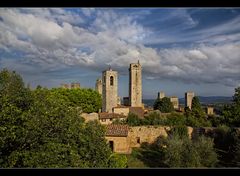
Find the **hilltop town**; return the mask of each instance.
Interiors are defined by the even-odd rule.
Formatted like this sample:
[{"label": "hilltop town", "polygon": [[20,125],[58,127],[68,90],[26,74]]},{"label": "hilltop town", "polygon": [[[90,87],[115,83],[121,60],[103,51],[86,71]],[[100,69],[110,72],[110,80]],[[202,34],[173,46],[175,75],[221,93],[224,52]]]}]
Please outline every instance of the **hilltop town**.
[{"label": "hilltop town", "polygon": [[[96,120],[107,127],[106,137],[113,151],[119,153],[131,153],[133,147],[140,147],[143,142],[152,143],[160,136],[167,136],[170,127],[166,127],[160,126],[156,128],[156,127],[143,126],[139,127],[131,127],[126,124],[116,124],[115,122],[127,121],[129,114],[135,114],[138,118],[142,119],[150,114],[159,113],[162,117],[171,114],[169,113],[165,113],[158,110],[154,110],[153,107],[145,107],[142,101],[142,66],[139,61],[136,63],[131,63],[129,67],[129,97],[123,97],[121,102],[121,97],[118,96],[118,72],[114,70],[110,67],[106,70],[102,72],[102,77],[96,80],[95,89],[102,97],[102,107],[98,113],[94,112],[90,113],[81,113],[81,117],[83,117],[86,122]],[[189,91],[185,93],[185,107],[180,106],[178,97],[174,96],[168,97],[174,109],[175,113],[183,114],[187,107],[190,111],[192,108],[192,100],[196,93]],[[61,88],[72,89],[80,88],[80,83],[73,83],[70,85],[66,84],[62,84]],[[207,115],[214,115],[214,110],[212,106],[207,106],[205,110]],[[161,91],[157,93],[157,99],[161,100],[166,97],[165,92]],[[188,132],[191,137],[194,128],[188,127]]]}]

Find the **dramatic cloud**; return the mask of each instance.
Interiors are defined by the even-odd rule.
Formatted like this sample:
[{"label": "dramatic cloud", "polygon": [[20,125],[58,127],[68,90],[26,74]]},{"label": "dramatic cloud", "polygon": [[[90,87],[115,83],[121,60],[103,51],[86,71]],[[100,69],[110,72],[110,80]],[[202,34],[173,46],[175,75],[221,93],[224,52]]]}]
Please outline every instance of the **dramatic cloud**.
[{"label": "dramatic cloud", "polygon": [[[173,11],[167,15],[160,15],[158,19],[154,19],[156,24],[152,27],[145,20],[145,24],[139,22],[153,14],[150,10],[143,10],[137,15],[134,13],[123,13],[109,9],[90,9],[86,8],[82,9],[33,9],[0,9],[0,67],[7,66],[11,67],[11,65],[6,59],[10,56],[15,58],[16,62],[11,62],[13,66],[17,62],[17,56],[21,57],[21,63],[33,65],[36,72],[46,70],[58,70],[71,67],[72,66],[101,72],[110,65],[122,74],[127,73],[127,68],[131,62],[135,62],[139,59],[143,66],[144,76],[148,79],[158,79],[162,80],[167,79],[181,81],[185,83],[218,83],[233,87],[239,84],[240,78],[240,15],[222,24],[190,32],[186,32],[197,27],[200,22],[192,17],[186,9],[180,9]],[[173,46],[163,48],[150,45],[152,44],[163,44],[172,42]],[[176,42],[191,42],[193,45],[173,47]],[[27,69],[23,66],[17,67],[13,67],[22,70]],[[173,34],[178,28],[182,33]],[[168,26],[155,26],[158,24],[168,24]]]}]

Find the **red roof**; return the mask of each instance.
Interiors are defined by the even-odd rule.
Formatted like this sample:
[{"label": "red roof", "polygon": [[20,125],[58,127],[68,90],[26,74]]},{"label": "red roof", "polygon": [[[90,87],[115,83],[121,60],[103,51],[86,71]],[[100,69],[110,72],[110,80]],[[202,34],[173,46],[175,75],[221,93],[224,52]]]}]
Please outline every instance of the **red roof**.
[{"label": "red roof", "polygon": [[106,137],[107,136],[114,136],[123,137],[127,137],[129,128],[128,129],[128,125],[116,124],[109,124],[111,125],[107,125]]},{"label": "red roof", "polygon": [[145,113],[143,108],[141,107],[130,107],[129,110],[129,112],[133,113],[137,115],[139,115],[137,116],[141,118],[144,117],[144,113]]}]

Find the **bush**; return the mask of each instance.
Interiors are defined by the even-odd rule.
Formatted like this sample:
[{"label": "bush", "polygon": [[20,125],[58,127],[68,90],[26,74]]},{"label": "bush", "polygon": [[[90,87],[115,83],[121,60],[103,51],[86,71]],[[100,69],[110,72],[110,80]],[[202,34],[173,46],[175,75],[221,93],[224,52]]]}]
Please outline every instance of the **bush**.
[{"label": "bush", "polygon": [[154,103],[154,110],[159,110],[164,113],[166,113],[174,111],[174,109],[173,105],[170,100],[170,98],[166,97],[165,97],[161,99],[156,99],[156,101]]}]

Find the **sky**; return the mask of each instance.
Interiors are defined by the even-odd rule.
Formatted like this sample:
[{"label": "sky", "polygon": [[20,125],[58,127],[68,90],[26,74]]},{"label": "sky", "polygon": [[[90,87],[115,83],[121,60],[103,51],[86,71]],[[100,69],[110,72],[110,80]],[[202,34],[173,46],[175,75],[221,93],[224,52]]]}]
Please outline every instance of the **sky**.
[{"label": "sky", "polygon": [[22,76],[25,83],[34,88],[38,85],[50,88],[59,86],[63,83],[79,82],[83,88],[95,88],[96,79],[101,77],[102,72],[110,67],[118,72],[118,92],[121,97],[128,96],[128,69],[130,63],[135,63],[139,60],[142,67],[143,99],[149,99],[156,98],[159,91],[164,91],[167,96],[177,96],[181,99],[186,91],[194,91],[197,96],[232,96],[236,87],[240,86],[240,8],[9,8],[0,8],[0,70],[4,68],[14,70]]}]

